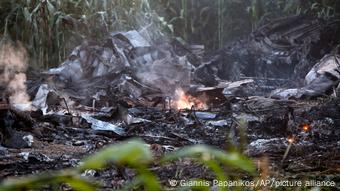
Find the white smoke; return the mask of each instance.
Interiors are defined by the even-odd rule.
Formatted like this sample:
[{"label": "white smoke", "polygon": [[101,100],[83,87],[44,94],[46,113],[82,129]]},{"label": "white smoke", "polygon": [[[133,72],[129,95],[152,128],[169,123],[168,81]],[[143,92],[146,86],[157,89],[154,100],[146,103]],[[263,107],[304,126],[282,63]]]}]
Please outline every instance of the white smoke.
[{"label": "white smoke", "polygon": [[25,110],[31,108],[31,103],[29,97],[27,93],[26,80],[26,75],[25,73],[27,69],[27,53],[24,47],[19,43],[15,43],[6,37],[0,41],[0,87],[6,87],[6,92],[9,96],[10,104],[20,109]]},{"label": "white smoke", "polygon": [[171,24],[166,22],[164,17],[159,16],[151,7],[148,1],[142,1],[140,2],[144,8],[136,13],[135,20],[139,28],[138,32],[146,41],[157,49],[155,52],[151,52],[144,56],[146,63],[136,68],[136,77],[143,83],[160,90],[165,96],[176,97],[175,91],[180,88],[191,83],[191,71],[193,67],[189,62],[186,56],[179,56],[175,54],[174,48],[171,43],[172,39],[166,31],[166,28],[170,29],[174,27]]},{"label": "white smoke", "polygon": [[175,94],[175,90],[182,86],[190,84],[191,77],[190,73],[191,67],[190,63],[186,59],[186,57],[178,57],[174,55],[171,57],[167,57],[159,60],[155,60],[154,62],[146,64],[142,67],[138,68],[136,72],[136,77],[143,82],[143,83],[161,90],[164,95],[172,96]]}]

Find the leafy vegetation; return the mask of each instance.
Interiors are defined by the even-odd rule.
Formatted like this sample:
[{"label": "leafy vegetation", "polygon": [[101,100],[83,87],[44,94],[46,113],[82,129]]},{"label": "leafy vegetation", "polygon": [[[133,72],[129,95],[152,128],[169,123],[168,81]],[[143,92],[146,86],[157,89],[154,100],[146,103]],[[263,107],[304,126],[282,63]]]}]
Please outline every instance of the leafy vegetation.
[{"label": "leafy vegetation", "polygon": [[[151,191],[164,189],[153,172],[150,171],[148,167],[154,162],[156,162],[151,152],[144,142],[140,140],[129,140],[122,143],[105,148],[94,155],[87,158],[75,169],[69,169],[57,172],[44,173],[42,174],[14,180],[6,180],[0,187],[0,191],[8,191],[34,189],[43,188],[47,186],[54,187],[62,183],[66,184],[76,190],[83,191],[89,191],[94,190],[100,186],[98,182],[97,184],[79,175],[88,169],[95,170],[101,170],[109,167],[112,165],[123,167],[128,167],[136,170],[137,176],[127,184],[123,190],[143,188]],[[182,158],[191,158],[211,169],[219,180],[226,180],[227,176],[222,168],[225,166],[231,167],[251,173],[255,170],[253,162],[236,152],[229,153],[203,145],[197,145],[195,146],[189,146],[164,156],[160,161],[161,161],[163,165]],[[204,189],[203,188],[195,188],[197,189]]]},{"label": "leafy vegetation", "polygon": [[93,39],[100,40],[113,31],[130,30],[145,23],[138,22],[142,19],[136,19],[142,11],[149,14],[147,1],[116,1],[102,0],[98,1],[94,0],[31,0],[24,1],[20,0],[4,0],[0,2],[1,21],[0,25],[3,32],[8,30],[14,40],[18,40],[24,43],[29,51],[34,63],[38,65],[46,68],[57,65],[64,60],[70,51],[72,49],[86,39],[89,40]]},{"label": "leafy vegetation", "polygon": [[311,1],[281,0],[271,0],[267,1],[261,0],[219,0],[215,1],[207,0],[130,0],[118,0],[114,1],[108,0],[1,0],[0,5],[0,31],[2,35],[7,28],[12,39],[21,41],[29,51],[31,56],[31,63],[37,66],[46,68],[57,65],[63,61],[72,49],[86,39],[93,39],[100,40],[112,31],[136,29],[147,26],[150,38],[157,38],[161,35],[166,33],[173,36],[180,37],[190,43],[198,43],[206,45],[208,50],[215,50],[222,47],[226,42],[241,36],[247,34],[267,18],[274,18],[280,16],[296,14],[312,14],[324,18],[338,17],[340,9],[340,3],[336,0],[315,0]]}]

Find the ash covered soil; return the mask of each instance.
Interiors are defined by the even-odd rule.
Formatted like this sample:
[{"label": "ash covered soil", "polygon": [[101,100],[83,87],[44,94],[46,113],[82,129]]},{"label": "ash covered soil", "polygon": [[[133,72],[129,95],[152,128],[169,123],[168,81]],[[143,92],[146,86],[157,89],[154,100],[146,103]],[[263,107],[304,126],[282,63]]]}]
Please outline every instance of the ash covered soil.
[{"label": "ash covered soil", "polygon": [[[336,98],[323,99],[312,101],[290,101],[284,104],[274,102],[266,108],[261,105],[255,105],[259,98],[239,100],[234,106],[240,110],[230,111],[220,110],[216,108],[215,111],[166,111],[159,108],[137,108],[127,109],[130,115],[141,120],[122,126],[126,133],[122,135],[107,131],[94,130],[89,127],[75,126],[70,121],[67,125],[50,122],[50,119],[34,122],[34,129],[19,132],[34,135],[34,140],[30,148],[15,149],[11,148],[4,150],[0,160],[1,172],[1,177],[22,176],[50,170],[56,170],[76,166],[80,160],[109,144],[113,144],[132,137],[139,137],[145,140],[158,158],[166,153],[187,145],[202,143],[212,145],[226,150],[236,145],[244,150],[245,154],[251,157],[255,164],[259,165],[259,172],[263,168],[268,168],[268,176],[285,179],[311,179],[322,180],[326,179],[339,182],[340,143],[339,138],[340,130],[339,126],[340,112],[339,108],[340,100]],[[185,179],[200,178],[210,180],[214,178],[213,174],[206,168],[190,160],[185,159],[163,167],[153,163],[152,170],[158,174],[160,179],[164,184],[168,184],[168,179]],[[103,183],[106,188],[118,188],[135,175],[132,169],[118,169],[114,167],[102,171],[88,172],[87,176],[93,177]],[[288,140],[289,136],[294,136],[294,142],[287,157],[283,160],[284,154],[289,144]],[[226,169],[230,176],[240,177],[242,173]],[[247,120],[248,125],[244,127],[238,123],[238,117]],[[240,128],[245,128],[243,135]]]}]

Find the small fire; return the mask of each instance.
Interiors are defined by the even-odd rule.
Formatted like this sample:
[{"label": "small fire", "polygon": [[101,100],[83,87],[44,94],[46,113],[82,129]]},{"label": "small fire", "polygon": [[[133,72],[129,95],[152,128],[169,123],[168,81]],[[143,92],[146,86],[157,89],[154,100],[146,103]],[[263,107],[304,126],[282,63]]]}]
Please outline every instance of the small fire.
[{"label": "small fire", "polygon": [[290,136],[290,138],[289,136],[287,140],[289,144],[293,144],[295,140],[293,136]]},{"label": "small fire", "polygon": [[185,94],[185,92],[181,89],[177,89],[175,92],[175,99],[172,103],[172,107],[173,107],[179,110],[186,109],[190,109],[193,107],[196,109],[202,109],[200,110],[207,109],[207,106],[201,99],[193,97],[193,96]]},{"label": "small fire", "polygon": [[302,126],[302,130],[305,132],[309,132],[311,128],[309,124],[305,124]]}]

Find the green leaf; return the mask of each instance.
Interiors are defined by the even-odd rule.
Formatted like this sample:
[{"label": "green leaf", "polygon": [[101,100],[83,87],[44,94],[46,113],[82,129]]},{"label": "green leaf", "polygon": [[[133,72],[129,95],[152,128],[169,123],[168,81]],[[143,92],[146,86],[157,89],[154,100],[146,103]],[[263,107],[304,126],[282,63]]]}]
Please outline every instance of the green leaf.
[{"label": "green leaf", "polygon": [[34,9],[31,14],[37,13],[41,6],[41,3],[39,3]]},{"label": "green leaf", "polygon": [[48,0],[47,1],[47,7],[50,14],[54,14],[56,10],[53,4]]},{"label": "green leaf", "polygon": [[319,3],[313,3],[311,6],[311,10],[313,10],[319,7]]},{"label": "green leaf", "polygon": [[32,18],[30,13],[29,12],[27,7],[26,6],[23,10],[23,14],[26,21],[31,24],[32,22]]},{"label": "green leaf", "polygon": [[7,191],[26,190],[30,190],[37,189],[50,184],[56,184],[67,183],[75,189],[81,191],[92,191],[96,190],[97,185],[91,183],[87,180],[77,175],[75,171],[66,170],[61,172],[53,173],[44,173],[37,175],[29,176],[24,178],[14,179],[9,179],[4,181],[0,187],[0,191]]},{"label": "green leaf", "polygon": [[197,145],[193,146],[185,147],[173,153],[168,155],[163,158],[163,162],[167,162],[179,159],[180,158],[186,157],[195,158],[199,161],[203,162],[211,160],[215,160],[227,165],[241,169],[245,171],[252,172],[254,172],[255,168],[251,160],[248,159],[240,154],[236,152],[226,153],[222,151],[208,146],[202,145]]},{"label": "green leaf", "polygon": [[147,147],[143,141],[139,140],[132,140],[119,144],[113,145],[106,148],[92,156],[84,160],[83,164],[82,164],[77,168],[81,171],[88,169],[100,169],[104,167],[109,163],[113,163],[121,165],[128,165],[133,166],[142,164],[146,164],[153,160],[152,154],[148,147]]},{"label": "green leaf", "polygon": [[68,183],[73,189],[80,191],[95,191],[97,186],[87,180],[84,180],[86,179],[80,177],[74,176],[74,177],[66,179],[65,178],[62,182]]},{"label": "green leaf", "polygon": [[143,182],[146,190],[155,191],[161,190],[161,186],[156,176],[147,169],[142,167],[138,169],[139,174],[136,179],[140,181],[142,184]]}]

